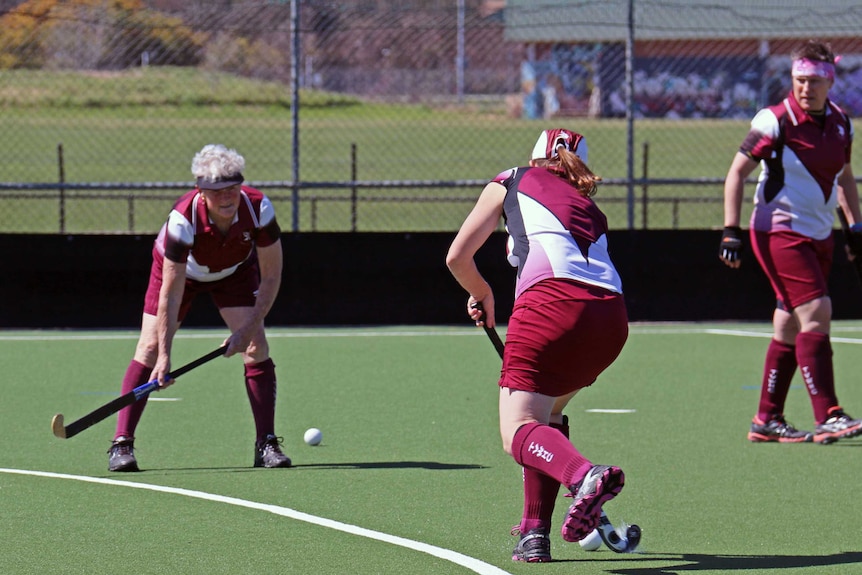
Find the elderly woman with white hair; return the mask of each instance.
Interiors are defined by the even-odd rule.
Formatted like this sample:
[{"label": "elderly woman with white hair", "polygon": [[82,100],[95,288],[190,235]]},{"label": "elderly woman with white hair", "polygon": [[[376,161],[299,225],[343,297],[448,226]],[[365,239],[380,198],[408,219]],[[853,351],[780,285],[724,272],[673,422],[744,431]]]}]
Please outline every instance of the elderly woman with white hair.
[{"label": "elderly woman with white hair", "polygon": [[[241,353],[244,363],[245,383],[256,427],[254,467],[289,467],[292,461],[281,451],[280,442],[274,431],[276,388],[275,366],[271,358],[264,328],[264,319],[275,301],[280,285],[283,264],[280,230],[271,201],[258,190],[243,184],[245,160],[237,151],[218,144],[203,146],[193,159],[190,171],[196,179],[194,188],[178,199],[154,242],[152,268],[145,298],[140,338],[122,383],[121,393],[125,394],[148,381],[158,379],[161,388],[174,383],[170,378],[172,345],[175,334],[197,295],[208,293],[232,334],[225,340],[225,357]],[[134,452],[135,431],[147,402],[146,396],[119,412],[114,440],[109,450],[109,471],[140,471]]]}]

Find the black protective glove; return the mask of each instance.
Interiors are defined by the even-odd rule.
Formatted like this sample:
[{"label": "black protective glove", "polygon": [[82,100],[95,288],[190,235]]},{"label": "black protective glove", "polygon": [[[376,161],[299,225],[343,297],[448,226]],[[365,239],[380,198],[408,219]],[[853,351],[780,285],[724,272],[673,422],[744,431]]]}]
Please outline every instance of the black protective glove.
[{"label": "black protective glove", "polygon": [[862,223],[856,223],[849,227],[849,232],[846,239],[847,245],[854,258],[862,257]]},{"label": "black protective glove", "polygon": [[726,226],[723,231],[719,252],[719,257],[729,263],[740,261],[743,244],[741,227],[736,226]]}]

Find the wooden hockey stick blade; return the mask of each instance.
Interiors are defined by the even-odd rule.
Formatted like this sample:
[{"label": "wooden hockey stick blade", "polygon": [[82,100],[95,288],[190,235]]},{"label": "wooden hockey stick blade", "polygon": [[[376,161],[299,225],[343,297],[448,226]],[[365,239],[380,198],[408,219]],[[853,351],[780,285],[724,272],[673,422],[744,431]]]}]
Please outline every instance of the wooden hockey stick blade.
[{"label": "wooden hockey stick blade", "polygon": [[[152,380],[115,399],[91,412],[66,426],[63,426],[63,414],[56,414],[52,420],[52,431],[55,436],[62,439],[68,439],[148,395],[159,387],[157,380]],[[228,348],[223,346],[171,372],[166,376],[170,379],[175,379],[181,375],[211,360],[224,354]]]},{"label": "wooden hockey stick blade", "polygon": [[66,438],[66,434],[64,424],[64,416],[61,414],[56,414],[52,419],[51,425],[53,434],[57,437],[62,439]]}]

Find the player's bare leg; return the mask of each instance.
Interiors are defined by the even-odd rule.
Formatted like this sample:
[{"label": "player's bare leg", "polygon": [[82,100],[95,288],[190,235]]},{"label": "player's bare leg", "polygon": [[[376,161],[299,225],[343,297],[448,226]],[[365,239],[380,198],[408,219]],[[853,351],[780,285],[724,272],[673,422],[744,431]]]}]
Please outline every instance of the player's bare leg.
[{"label": "player's bare leg", "polygon": [[253,307],[232,307],[219,310],[233,336],[249,337],[248,344],[243,354],[245,384],[254,419],[256,431],[254,467],[290,467],[293,463],[281,450],[281,439],[275,435],[275,415],[277,388],[275,365],[269,355],[269,347],[262,321],[252,323]]}]

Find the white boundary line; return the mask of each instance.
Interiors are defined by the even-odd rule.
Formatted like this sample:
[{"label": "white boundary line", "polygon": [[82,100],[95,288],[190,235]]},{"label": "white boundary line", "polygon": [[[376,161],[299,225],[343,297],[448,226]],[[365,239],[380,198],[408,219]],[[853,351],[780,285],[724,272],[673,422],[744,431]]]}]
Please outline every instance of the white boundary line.
[{"label": "white boundary line", "polygon": [[[757,332],[734,330],[712,329],[707,329],[704,333],[718,335],[725,335],[743,337],[772,338],[772,332]],[[830,341],[834,343],[862,344],[862,339],[858,338],[853,338],[835,337],[834,335],[830,335]],[[845,332],[849,330],[841,330]]]},{"label": "white boundary line", "polygon": [[427,544],[300,512],[289,508],[187,489],[93,477],[27,470],[0,468],[0,473],[4,473],[80,481],[99,484],[132,488],[179,495],[263,511],[355,535],[372,539],[428,554],[466,568],[480,575],[511,575],[510,573],[474,558],[446,549]]},{"label": "white boundary line", "polygon": [[[356,328],[347,327],[343,328],[322,328],[318,331],[280,331],[276,328],[267,328],[267,339],[294,338],[335,338],[358,337],[421,337],[444,336],[484,336],[481,331],[473,332],[469,330],[462,331],[458,330],[447,331],[443,330],[409,330],[387,331],[383,328],[379,331],[368,329],[357,330]],[[82,333],[88,331],[82,329],[78,334],[72,333],[56,335],[50,333],[30,335],[20,334],[0,335],[0,341],[78,341],[137,340],[140,336],[139,332],[126,334],[120,333]],[[226,328],[224,330],[201,333],[196,333],[192,330],[178,332],[175,339],[225,339],[229,333]]]},{"label": "white boundary line", "polygon": [[[315,338],[414,337],[483,337],[481,330],[462,327],[442,328],[431,326],[425,329],[412,329],[408,326],[381,326],[377,328],[342,326],[311,328],[295,328],[274,326],[266,328],[268,339]],[[678,335],[682,334],[721,335],[743,337],[770,338],[772,334],[771,325],[764,322],[762,330],[714,327],[721,324],[677,323],[635,323],[630,324],[630,335]],[[140,337],[138,332],[123,333],[119,330],[103,332],[82,329],[62,332],[52,330],[36,333],[25,330],[0,330],[0,341],[87,341],[136,340]],[[224,339],[227,335],[227,328],[190,328],[178,331],[177,339]],[[831,341],[839,343],[862,344],[862,339],[834,337],[837,332],[862,334],[862,326],[846,325],[833,325]]]}]

